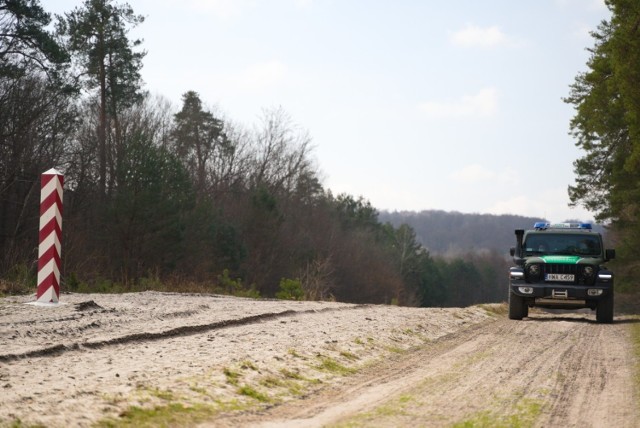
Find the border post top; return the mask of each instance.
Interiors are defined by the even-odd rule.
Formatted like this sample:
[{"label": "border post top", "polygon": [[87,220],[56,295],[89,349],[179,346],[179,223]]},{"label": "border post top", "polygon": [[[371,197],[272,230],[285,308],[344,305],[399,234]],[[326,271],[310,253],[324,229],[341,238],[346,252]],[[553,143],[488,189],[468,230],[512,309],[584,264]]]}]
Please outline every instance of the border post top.
[{"label": "border post top", "polygon": [[58,171],[54,168],[52,168],[42,174],[45,175],[64,175]]}]

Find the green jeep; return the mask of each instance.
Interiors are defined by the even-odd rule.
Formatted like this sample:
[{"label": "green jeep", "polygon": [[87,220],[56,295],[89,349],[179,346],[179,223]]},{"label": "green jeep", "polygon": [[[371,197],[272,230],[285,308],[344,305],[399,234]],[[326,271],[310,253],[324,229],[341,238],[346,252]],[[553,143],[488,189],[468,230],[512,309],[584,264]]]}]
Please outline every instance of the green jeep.
[{"label": "green jeep", "polygon": [[611,323],[613,319],[614,284],[613,272],[609,271],[603,264],[615,257],[615,249],[604,249],[602,237],[599,233],[593,231],[590,223],[568,223],[552,224],[539,222],[535,224],[532,230],[515,229],[517,245],[510,252],[516,266],[509,269],[509,319],[520,320],[528,315],[529,307],[539,307],[555,309],[570,309],[589,308],[596,311],[596,321],[602,323]]}]

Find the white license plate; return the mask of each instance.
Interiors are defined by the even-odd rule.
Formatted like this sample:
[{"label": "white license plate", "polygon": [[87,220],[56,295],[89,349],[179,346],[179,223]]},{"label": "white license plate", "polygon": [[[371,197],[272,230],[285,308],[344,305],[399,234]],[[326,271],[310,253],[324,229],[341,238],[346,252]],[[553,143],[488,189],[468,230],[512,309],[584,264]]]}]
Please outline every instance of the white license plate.
[{"label": "white license plate", "polygon": [[550,281],[573,282],[575,279],[575,275],[571,274],[547,274],[546,277],[546,281]]}]

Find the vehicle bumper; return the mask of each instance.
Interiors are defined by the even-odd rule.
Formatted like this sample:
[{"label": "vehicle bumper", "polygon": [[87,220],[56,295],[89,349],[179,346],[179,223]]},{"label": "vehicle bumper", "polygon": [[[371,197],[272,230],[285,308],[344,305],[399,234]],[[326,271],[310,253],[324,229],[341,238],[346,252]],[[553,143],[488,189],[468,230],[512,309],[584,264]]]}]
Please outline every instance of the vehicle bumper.
[{"label": "vehicle bumper", "polygon": [[556,301],[560,302],[575,301],[596,301],[607,298],[613,294],[613,287],[611,283],[602,284],[598,283],[589,286],[546,282],[542,283],[528,283],[524,281],[512,280],[510,284],[510,289],[512,293],[521,297],[552,302]]}]

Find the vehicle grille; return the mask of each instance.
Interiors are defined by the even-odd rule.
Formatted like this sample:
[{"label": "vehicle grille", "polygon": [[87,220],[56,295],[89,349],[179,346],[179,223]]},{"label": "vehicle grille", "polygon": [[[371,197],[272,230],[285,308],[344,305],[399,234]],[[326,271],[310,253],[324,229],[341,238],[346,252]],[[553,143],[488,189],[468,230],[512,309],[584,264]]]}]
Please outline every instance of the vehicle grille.
[{"label": "vehicle grille", "polygon": [[556,264],[548,263],[543,265],[545,275],[550,273],[555,274],[572,274],[578,276],[578,265],[574,264]]},{"label": "vehicle grille", "polygon": [[531,269],[531,267],[525,269],[526,280],[531,283],[542,282],[547,274],[570,274],[574,275],[575,279],[573,282],[567,284],[586,285],[593,285],[597,276],[597,266],[588,265],[543,263],[545,264],[538,264],[536,268]]}]

